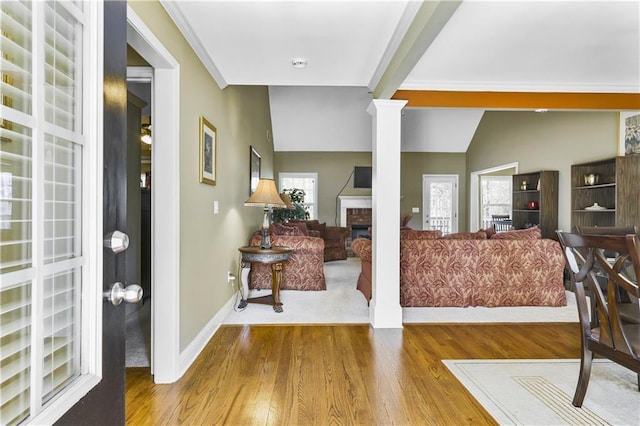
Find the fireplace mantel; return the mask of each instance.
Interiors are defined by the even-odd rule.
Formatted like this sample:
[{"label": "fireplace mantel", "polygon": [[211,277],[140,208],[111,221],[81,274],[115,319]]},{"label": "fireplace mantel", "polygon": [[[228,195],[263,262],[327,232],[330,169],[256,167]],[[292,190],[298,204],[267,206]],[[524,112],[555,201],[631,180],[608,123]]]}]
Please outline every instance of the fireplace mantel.
[{"label": "fireplace mantel", "polygon": [[347,209],[351,208],[354,209],[372,208],[372,200],[371,196],[339,196],[340,220],[340,227],[347,227]]}]

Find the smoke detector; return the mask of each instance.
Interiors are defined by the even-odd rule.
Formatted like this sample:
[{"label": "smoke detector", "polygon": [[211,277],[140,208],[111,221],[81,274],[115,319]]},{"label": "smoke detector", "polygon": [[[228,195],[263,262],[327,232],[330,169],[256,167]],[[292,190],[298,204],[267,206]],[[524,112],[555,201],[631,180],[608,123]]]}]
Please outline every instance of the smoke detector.
[{"label": "smoke detector", "polygon": [[300,68],[298,69],[304,68],[306,67],[308,63],[307,59],[303,58],[295,58],[291,61],[294,68]]}]

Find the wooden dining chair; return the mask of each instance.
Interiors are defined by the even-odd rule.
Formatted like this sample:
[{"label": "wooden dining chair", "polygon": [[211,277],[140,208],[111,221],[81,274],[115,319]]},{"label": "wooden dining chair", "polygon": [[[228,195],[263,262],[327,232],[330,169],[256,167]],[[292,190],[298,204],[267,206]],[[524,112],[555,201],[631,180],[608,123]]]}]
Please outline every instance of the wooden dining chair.
[{"label": "wooden dining chair", "polygon": [[[574,286],[581,331],[581,363],[578,381],[572,404],[581,408],[589,382],[593,354],[597,354],[613,361],[637,373],[638,388],[640,392],[640,324],[631,324],[621,320],[617,300],[617,287],[636,297],[640,297],[640,289],[637,282],[632,279],[622,270],[625,261],[630,260],[635,277],[640,275],[640,244],[637,235],[585,235],[558,231],[557,235],[562,247],[568,267],[569,275]],[[589,283],[592,290],[591,294],[595,299],[595,314],[598,320],[596,325],[590,318],[584,286],[585,282]],[[597,283],[598,279],[596,273],[605,277],[607,281],[606,295]],[[608,258],[604,253],[615,253],[615,258]]]},{"label": "wooden dining chair", "polygon": [[[625,321],[633,323],[640,323],[640,301],[636,298],[623,291],[618,286],[618,307],[621,318]],[[636,226],[617,227],[609,227],[605,226],[597,227],[591,227],[575,225],[575,232],[584,235],[620,235],[637,234],[638,230]],[[633,270],[628,259],[623,266],[629,275],[637,281],[637,277],[633,276]],[[590,297],[592,304],[595,299]],[[592,308],[592,313],[595,311]]]}]

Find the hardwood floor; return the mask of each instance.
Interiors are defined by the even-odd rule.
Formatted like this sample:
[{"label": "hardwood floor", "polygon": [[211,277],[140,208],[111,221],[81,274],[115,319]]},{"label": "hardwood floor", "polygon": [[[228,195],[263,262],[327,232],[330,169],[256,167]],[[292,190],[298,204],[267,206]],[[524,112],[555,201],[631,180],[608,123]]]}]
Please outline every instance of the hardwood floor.
[{"label": "hardwood floor", "polygon": [[180,381],[170,385],[154,385],[148,368],[127,369],[126,414],[127,425],[214,425],[326,425],[330,424],[395,425],[425,425],[496,424],[440,361],[444,359],[545,358],[578,358],[580,351],[578,323],[541,324],[445,324],[407,325],[402,329],[373,329],[366,325],[286,326],[222,326],[196,361]]}]

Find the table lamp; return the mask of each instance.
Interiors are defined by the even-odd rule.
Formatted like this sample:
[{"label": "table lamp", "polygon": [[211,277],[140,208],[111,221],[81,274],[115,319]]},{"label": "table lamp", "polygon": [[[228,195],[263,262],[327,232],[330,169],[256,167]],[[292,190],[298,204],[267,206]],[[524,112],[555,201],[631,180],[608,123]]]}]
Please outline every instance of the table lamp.
[{"label": "table lamp", "polygon": [[280,195],[280,197],[285,204],[285,206],[280,208],[284,208],[290,210],[296,209],[295,208],[295,206],[294,206],[290,197],[288,194],[283,192],[283,193],[278,194]]},{"label": "table lamp", "polygon": [[262,240],[260,248],[264,250],[272,248],[271,247],[269,232],[270,220],[270,210],[274,207],[286,207],[285,203],[278,192],[275,183],[273,179],[265,179],[261,178],[255,191],[244,204],[246,206],[259,206],[264,208],[264,216],[262,226]]}]

